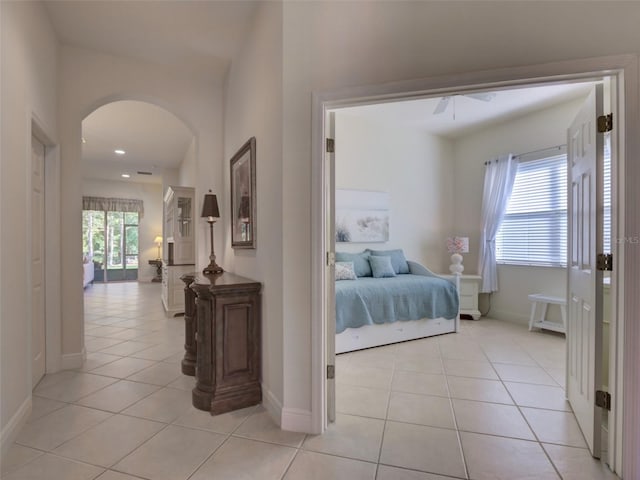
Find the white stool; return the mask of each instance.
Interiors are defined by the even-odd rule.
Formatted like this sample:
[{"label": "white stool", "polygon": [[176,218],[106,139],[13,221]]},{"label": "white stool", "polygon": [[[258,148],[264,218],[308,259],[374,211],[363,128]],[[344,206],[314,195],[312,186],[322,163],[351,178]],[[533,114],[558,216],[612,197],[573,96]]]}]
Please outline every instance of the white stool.
[{"label": "white stool", "polygon": [[[529,331],[531,331],[533,327],[550,330],[563,333],[566,333],[566,300],[563,298],[540,294],[532,294],[527,297],[532,302],[529,326]],[[562,323],[551,322],[546,320],[546,315],[548,304],[556,304],[560,306],[562,319]]]}]

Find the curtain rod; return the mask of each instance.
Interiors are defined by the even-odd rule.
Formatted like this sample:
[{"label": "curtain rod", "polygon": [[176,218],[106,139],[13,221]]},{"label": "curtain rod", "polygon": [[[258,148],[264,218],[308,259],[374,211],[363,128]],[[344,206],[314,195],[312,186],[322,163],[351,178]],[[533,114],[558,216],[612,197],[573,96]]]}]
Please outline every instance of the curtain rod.
[{"label": "curtain rod", "polygon": [[519,154],[512,156],[516,159],[525,156],[537,153],[541,153],[546,151],[557,150],[561,150],[564,148],[566,148],[566,144],[561,144],[554,146],[545,148],[527,152]]},{"label": "curtain rod", "polygon": [[[527,152],[515,155],[513,155],[512,159],[518,159],[525,156],[538,153],[555,150],[561,150],[565,148],[566,148],[566,144],[562,144],[554,146],[545,148]],[[493,162],[494,161],[498,161],[497,157],[496,159],[483,162],[485,166]]]}]

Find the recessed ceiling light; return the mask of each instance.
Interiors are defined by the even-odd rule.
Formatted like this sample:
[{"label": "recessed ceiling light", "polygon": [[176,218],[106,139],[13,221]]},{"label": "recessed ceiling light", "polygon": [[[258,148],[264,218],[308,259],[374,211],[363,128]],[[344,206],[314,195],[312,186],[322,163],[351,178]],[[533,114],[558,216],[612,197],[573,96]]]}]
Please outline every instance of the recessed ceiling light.
[{"label": "recessed ceiling light", "polygon": [[120,177],[126,178],[130,178],[130,174],[124,173],[120,175],[122,176]]},{"label": "recessed ceiling light", "polygon": [[119,155],[124,155],[126,152],[125,151],[120,149],[118,149],[114,150],[115,153]]}]

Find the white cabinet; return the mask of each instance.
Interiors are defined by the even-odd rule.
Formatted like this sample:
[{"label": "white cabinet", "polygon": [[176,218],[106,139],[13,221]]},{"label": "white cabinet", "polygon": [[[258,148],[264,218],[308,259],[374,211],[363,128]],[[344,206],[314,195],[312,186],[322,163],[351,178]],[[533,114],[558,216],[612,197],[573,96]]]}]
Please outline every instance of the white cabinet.
[{"label": "white cabinet", "polygon": [[[478,297],[481,279],[481,276],[477,275],[463,275],[460,276],[460,289],[459,293],[460,299],[460,314],[469,315],[476,321],[480,318],[481,314],[478,308]],[[453,280],[453,275],[442,275],[442,277]]]},{"label": "white cabinet", "polygon": [[185,304],[184,303],[184,282],[179,278],[186,273],[192,273],[195,269],[195,265],[177,265],[171,266],[163,265],[162,286],[162,302],[167,315],[174,316],[180,313],[184,313]]},{"label": "white cabinet", "polygon": [[178,265],[195,264],[195,224],[194,220],[195,204],[195,192],[194,188],[188,187],[181,187],[169,186],[164,198],[165,216],[165,235],[167,246],[165,250],[167,257],[165,260],[168,265]]},{"label": "white cabinet", "polygon": [[169,186],[164,198],[164,235],[165,241],[162,283],[162,302],[167,314],[172,315],[184,312],[184,284],[180,279],[181,275],[195,271],[195,188],[185,187]]}]

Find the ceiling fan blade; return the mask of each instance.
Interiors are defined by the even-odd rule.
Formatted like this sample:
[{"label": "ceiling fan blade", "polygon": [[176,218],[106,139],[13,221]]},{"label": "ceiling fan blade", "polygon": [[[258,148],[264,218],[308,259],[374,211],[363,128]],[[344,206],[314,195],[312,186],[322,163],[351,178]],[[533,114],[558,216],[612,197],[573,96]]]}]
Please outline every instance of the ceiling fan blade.
[{"label": "ceiling fan blade", "polygon": [[496,93],[492,92],[480,92],[476,93],[472,93],[466,94],[463,95],[477,100],[485,101],[487,102],[492,100],[496,95]]},{"label": "ceiling fan blade", "polygon": [[442,97],[434,110],[433,114],[440,114],[445,111],[451,98],[450,96],[444,96],[446,97]]}]

